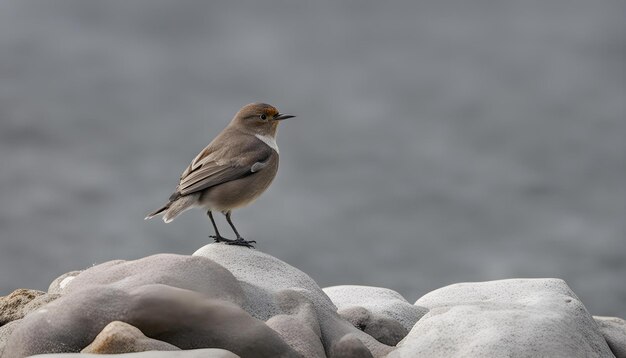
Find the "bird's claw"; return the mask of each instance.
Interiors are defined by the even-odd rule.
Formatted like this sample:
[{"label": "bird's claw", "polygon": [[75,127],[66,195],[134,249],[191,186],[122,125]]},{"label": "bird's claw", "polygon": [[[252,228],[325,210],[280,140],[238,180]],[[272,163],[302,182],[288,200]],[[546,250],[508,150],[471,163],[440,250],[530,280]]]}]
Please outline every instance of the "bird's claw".
[{"label": "bird's claw", "polygon": [[215,242],[230,242],[235,240],[228,239],[221,236],[215,235],[209,235],[209,238],[213,238]]},{"label": "bird's claw", "polygon": [[209,235],[210,238],[213,238],[216,243],[222,242],[228,245],[244,246],[250,248],[255,248],[252,244],[257,242],[254,240],[244,240],[244,239],[240,237],[235,240],[225,238],[221,236],[213,235]]},{"label": "bird's claw", "polygon": [[235,240],[230,240],[226,242],[227,245],[231,245],[244,246],[250,248],[254,248],[253,243],[256,243],[256,241],[252,240],[244,240],[243,238],[239,238]]}]

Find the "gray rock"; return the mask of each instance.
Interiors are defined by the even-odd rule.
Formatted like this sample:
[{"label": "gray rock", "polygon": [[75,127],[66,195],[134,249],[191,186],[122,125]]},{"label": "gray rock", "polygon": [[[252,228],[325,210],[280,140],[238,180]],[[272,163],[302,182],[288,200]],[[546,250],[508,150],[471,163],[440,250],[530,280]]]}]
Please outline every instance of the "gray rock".
[{"label": "gray rock", "polygon": [[0,357],[4,357],[3,352],[9,337],[18,326],[21,322],[21,318],[20,320],[15,320],[8,323],[0,327]]},{"label": "gray rock", "polygon": [[323,290],[338,308],[339,315],[380,342],[389,345],[395,346],[409,331],[419,319],[426,313],[428,309],[411,304],[398,293],[390,289],[366,286],[343,285],[324,288]]},{"label": "gray rock", "polygon": [[0,298],[0,326],[12,321],[20,319],[30,312],[52,301],[58,297],[58,295],[50,295],[41,291],[25,289],[17,289],[8,295]]},{"label": "gray rock", "polygon": [[333,310],[337,310],[335,306],[314,280],[301,271],[274,257],[256,250],[244,250],[240,247],[222,244],[209,244],[194,252],[193,257],[204,257],[212,260],[221,265],[233,274],[241,285],[248,300],[243,304],[243,308],[253,316],[264,321],[275,315],[284,313],[275,300],[274,293],[279,291],[293,288],[298,289],[317,307],[322,307]]},{"label": "gray rock", "polygon": [[71,271],[60,276],[53,280],[49,286],[48,291],[49,294],[62,294],[67,284],[83,271]]},{"label": "gray rock", "polygon": [[115,321],[124,321],[140,329],[146,336],[159,339],[184,349],[212,347],[223,348],[236,353],[243,357],[290,357],[298,355],[276,333],[263,322],[251,316],[238,306],[245,298],[237,280],[221,266],[206,258],[163,254],[129,262],[115,261],[93,267],[81,273],[66,286],[61,297],[25,317],[9,338],[5,350],[5,357],[22,357],[38,353],[78,352],[92,342],[108,323]]},{"label": "gray rock", "polygon": [[618,358],[626,358],[626,321],[623,319],[614,317],[593,316],[598,325],[601,332],[608,344],[613,354]]},{"label": "gray rock", "polygon": [[90,268],[82,272],[67,284],[64,290],[66,294],[87,288],[104,285],[124,290],[136,288],[143,285],[152,284],[161,284],[202,293],[214,298],[223,299],[240,305],[245,300],[242,290],[234,276],[223,267],[213,261],[200,257],[169,254],[159,254],[131,261],[114,260]]},{"label": "gray rock", "polygon": [[371,336],[380,342],[387,345],[394,346],[408,334],[408,330],[403,327],[399,322],[382,315],[373,313],[362,307],[355,306],[338,310],[338,314],[349,322],[354,326]]},{"label": "gray rock", "polygon": [[280,314],[273,317],[266,321],[267,325],[278,333],[284,341],[303,357],[326,357],[324,348],[321,338],[321,330],[313,303],[299,289],[289,289],[276,292],[274,296],[276,304],[284,314]]},{"label": "gray rock", "polygon": [[147,337],[137,328],[124,322],[117,321],[113,321],[106,326],[96,337],[94,341],[82,350],[81,353],[110,354],[116,354],[133,352],[154,351],[176,351],[181,349],[165,342]]},{"label": "gray rock", "polygon": [[428,313],[420,319],[394,352],[388,357],[482,357],[612,357],[611,352],[592,317],[564,281],[556,279],[513,279],[476,283],[465,283],[448,286],[434,291],[419,299],[416,304],[431,309]]},{"label": "gray rock", "polygon": [[[114,356],[117,358],[241,358],[237,355],[224,349],[214,348],[209,348],[207,349],[201,349],[178,351],[154,351],[120,354]],[[76,353],[62,353],[58,354],[45,354],[35,356],[38,358],[102,358],[102,355],[98,354]]]},{"label": "gray rock", "polygon": [[276,315],[268,320],[266,324],[271,328],[278,333],[280,337],[302,357],[311,358],[326,358],[324,347],[319,336],[298,318],[288,315]]},{"label": "gray rock", "polygon": [[305,324],[319,337],[321,337],[321,329],[318,321],[314,304],[305,295],[306,291],[298,288],[291,289],[287,289],[275,292],[273,296],[279,308],[284,314],[294,316]]},{"label": "gray rock", "polygon": [[305,273],[270,255],[254,250],[222,244],[209,244],[196,251],[193,255],[205,257],[215,261],[230,271],[236,277],[244,291],[247,300],[242,307],[253,316],[262,320],[267,320],[275,315],[286,314],[275,294],[287,290],[297,291],[308,300],[314,309],[320,329],[322,343],[327,353],[346,335],[351,334],[358,338],[376,358],[386,355],[392,348],[377,341],[372,337],[357,329],[339,316],[336,312],[337,308],[317,284]]},{"label": "gray rock", "polygon": [[341,310],[357,306],[365,308],[372,314],[384,316],[399,322],[409,332],[414,325],[429,309],[411,304],[403,297],[395,291],[385,288],[367,286],[349,285],[341,285],[324,288],[323,290],[337,307]]},{"label": "gray rock", "polygon": [[373,358],[372,354],[360,340],[356,336],[351,334],[346,335],[333,346],[329,355],[330,358]]}]

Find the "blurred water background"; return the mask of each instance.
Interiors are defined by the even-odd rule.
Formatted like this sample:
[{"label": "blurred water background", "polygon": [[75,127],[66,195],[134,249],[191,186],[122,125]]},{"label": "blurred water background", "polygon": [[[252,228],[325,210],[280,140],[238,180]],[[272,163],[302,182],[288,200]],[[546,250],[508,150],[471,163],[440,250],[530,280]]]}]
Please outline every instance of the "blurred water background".
[{"label": "blurred water background", "polygon": [[[390,287],[412,301],[431,290],[451,283],[517,277],[559,277],[565,279],[593,314],[626,316],[626,7],[623,1],[494,1],[482,0],[261,2],[157,1],[39,1],[9,0],[0,4],[0,296],[20,287],[43,289],[61,273],[114,259],[133,259],[160,252],[189,254],[209,241],[210,225],[202,210],[189,211],[167,226],[161,220],[143,221],[145,214],[161,205],[172,191],[182,170],[244,103],[263,100],[298,116],[280,128],[281,167],[273,186],[253,205],[232,215],[244,237],[258,240],[258,248],[294,265],[311,275],[320,285],[357,284]],[[220,215],[222,232],[231,233]]]}]

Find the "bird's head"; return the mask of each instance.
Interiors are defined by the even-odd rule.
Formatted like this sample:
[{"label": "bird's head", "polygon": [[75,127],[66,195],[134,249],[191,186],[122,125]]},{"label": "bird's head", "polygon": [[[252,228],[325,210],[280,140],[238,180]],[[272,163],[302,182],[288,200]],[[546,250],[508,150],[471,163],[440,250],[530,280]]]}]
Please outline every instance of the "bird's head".
[{"label": "bird's head", "polygon": [[279,122],[285,119],[296,117],[294,116],[280,113],[276,108],[268,104],[262,103],[252,103],[241,108],[237,113],[233,119],[232,124],[248,132],[252,132],[255,134],[275,136]]}]

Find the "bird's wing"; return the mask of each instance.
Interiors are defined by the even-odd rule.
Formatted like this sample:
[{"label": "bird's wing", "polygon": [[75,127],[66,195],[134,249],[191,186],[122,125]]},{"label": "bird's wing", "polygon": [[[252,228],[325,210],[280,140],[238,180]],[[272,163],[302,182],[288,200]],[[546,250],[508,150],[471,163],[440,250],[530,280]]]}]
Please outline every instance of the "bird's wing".
[{"label": "bird's wing", "polygon": [[174,195],[178,196],[187,195],[199,191],[258,172],[266,166],[270,158],[271,150],[255,150],[245,152],[230,158],[224,158],[223,156],[213,155],[208,151],[204,151],[200,153],[183,173],[181,177],[180,182]]}]

